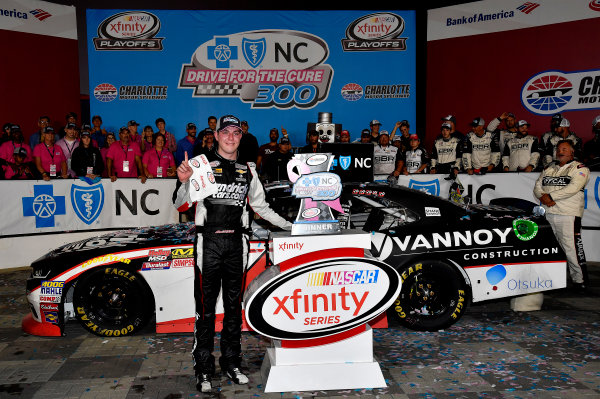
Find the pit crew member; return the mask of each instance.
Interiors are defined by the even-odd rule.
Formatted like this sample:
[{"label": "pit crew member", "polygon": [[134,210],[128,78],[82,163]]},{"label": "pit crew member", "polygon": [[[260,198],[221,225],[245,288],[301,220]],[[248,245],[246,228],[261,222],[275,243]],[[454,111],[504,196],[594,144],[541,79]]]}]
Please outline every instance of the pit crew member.
[{"label": "pit crew member", "polygon": [[521,120],[517,123],[518,131],[516,136],[506,142],[502,159],[503,169],[506,172],[510,171],[513,172],[517,171],[522,172],[533,172],[537,166],[540,157],[537,138],[528,134],[528,130],[530,125],[526,120]]},{"label": "pit crew member", "polygon": [[472,131],[468,133],[463,143],[462,155],[464,168],[469,175],[475,174],[482,174],[493,171],[498,165],[500,161],[500,151],[498,141],[498,136],[494,133],[487,131],[484,127],[484,120],[480,116],[471,121]]}]

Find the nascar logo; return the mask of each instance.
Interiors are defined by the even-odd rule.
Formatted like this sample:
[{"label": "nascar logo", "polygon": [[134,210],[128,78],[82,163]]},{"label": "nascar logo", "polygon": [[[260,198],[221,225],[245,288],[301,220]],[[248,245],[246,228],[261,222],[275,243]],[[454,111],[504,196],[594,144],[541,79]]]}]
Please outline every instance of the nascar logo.
[{"label": "nascar logo", "polygon": [[573,110],[594,109],[600,108],[600,70],[589,70],[591,71],[575,72],[549,71],[539,73],[528,80],[523,86],[521,92],[521,101],[528,110],[539,115],[550,115],[555,113]]},{"label": "nascar logo", "polygon": [[353,271],[328,272],[310,273],[308,277],[307,286],[339,285],[360,284],[372,284],[377,283],[379,272],[379,270],[355,270]]}]

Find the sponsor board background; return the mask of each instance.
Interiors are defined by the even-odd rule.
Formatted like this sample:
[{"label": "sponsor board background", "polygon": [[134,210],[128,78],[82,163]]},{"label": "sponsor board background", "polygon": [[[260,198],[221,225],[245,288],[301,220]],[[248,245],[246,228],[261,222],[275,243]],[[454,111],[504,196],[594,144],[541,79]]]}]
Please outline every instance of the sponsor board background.
[{"label": "sponsor board background", "polygon": [[[41,115],[49,116],[55,129],[63,126],[66,113],[72,111],[80,114],[79,70],[75,7],[54,4],[49,2],[30,0],[3,0],[0,4],[0,8],[8,13],[0,12],[0,53],[5,56],[0,75],[0,88],[2,95],[0,101],[0,123],[15,123],[20,124],[27,143],[30,134],[38,130],[37,121]],[[17,18],[15,12],[22,16]],[[36,12],[37,19],[32,12]]]},{"label": "sponsor board background", "polygon": [[[143,126],[148,124],[154,127],[154,121],[159,116],[166,119],[167,130],[174,133],[178,139],[184,136],[186,122],[195,122],[200,130],[207,126],[207,117],[211,115],[219,116],[231,113],[249,122],[250,132],[257,136],[259,143],[267,142],[269,128],[285,126],[289,133],[294,146],[304,145],[307,122],[318,122],[318,112],[332,112],[334,123],[341,123],[344,129],[350,130],[352,138],[359,138],[360,130],[367,128],[370,120],[377,119],[383,123],[383,128],[391,130],[395,122],[402,119],[415,120],[415,70],[415,11],[390,11],[404,18],[405,28],[399,37],[406,38],[406,51],[367,51],[343,52],[341,42],[346,36],[346,28],[357,19],[369,14],[369,11],[199,11],[148,10],[160,19],[161,27],[156,37],[164,38],[162,51],[96,51],[92,39],[98,36],[97,28],[105,19],[125,10],[87,10],[87,31],[90,84],[90,102],[91,114],[102,114],[107,129],[116,129],[132,118]],[[333,67],[333,76],[326,100],[309,109],[251,109],[251,104],[242,102],[239,97],[221,98],[192,97],[193,90],[189,88],[178,88],[183,65],[189,65],[196,48],[213,39],[238,33],[264,29],[307,32],[327,42],[329,53],[323,63]],[[117,98],[108,102],[99,101],[94,95],[94,89],[103,82],[118,87],[124,85],[154,85],[167,86],[167,100],[121,100]],[[364,95],[356,101],[346,101],[341,94],[342,87],[350,83],[359,84],[364,91],[366,85],[410,84],[409,98],[389,99],[365,99]],[[241,47],[237,57],[243,58]]]},{"label": "sponsor board background", "polygon": [[[600,23],[600,12],[591,8],[589,0],[560,1],[554,0],[539,0],[528,3],[539,4],[528,13],[516,9],[527,2],[520,0],[492,1],[488,0],[432,10],[428,12],[427,75],[427,104],[426,119],[428,131],[426,147],[431,148],[432,141],[439,133],[440,117],[453,113],[457,118],[457,129],[464,133],[470,130],[469,124],[474,117],[482,116],[487,124],[494,118],[505,112],[513,112],[518,120],[524,119],[531,123],[529,133],[538,136],[549,130],[550,116],[536,114],[526,108],[521,101],[521,92],[525,83],[534,76],[546,71],[574,72],[579,71],[597,71],[600,75],[600,54],[597,50],[597,28]],[[592,137],[591,124],[594,117],[600,113],[600,101],[596,101],[597,109],[568,111],[560,108],[555,111],[560,112],[571,122],[571,130],[587,141]],[[514,17],[448,26],[448,18],[457,19],[481,14],[491,14],[499,12],[513,12]]]}]

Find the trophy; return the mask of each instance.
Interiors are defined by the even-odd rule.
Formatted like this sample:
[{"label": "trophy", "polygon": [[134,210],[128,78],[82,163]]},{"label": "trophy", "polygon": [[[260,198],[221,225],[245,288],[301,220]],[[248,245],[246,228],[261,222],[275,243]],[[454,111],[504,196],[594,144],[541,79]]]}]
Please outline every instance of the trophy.
[{"label": "trophy", "polygon": [[292,235],[329,234],[340,234],[339,220],[334,219],[331,208],[343,213],[339,198],[342,190],[341,178],[336,174],[329,171],[334,157],[328,153],[317,153],[315,154],[295,154],[287,166],[289,179],[293,184],[292,195],[301,199],[301,205],[295,221],[292,226]]}]

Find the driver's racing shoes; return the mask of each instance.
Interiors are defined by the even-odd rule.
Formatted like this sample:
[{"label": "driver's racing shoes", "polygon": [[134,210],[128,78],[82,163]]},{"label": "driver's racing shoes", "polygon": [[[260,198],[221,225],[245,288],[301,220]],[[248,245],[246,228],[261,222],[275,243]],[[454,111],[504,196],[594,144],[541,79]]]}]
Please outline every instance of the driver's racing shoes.
[{"label": "driver's racing shoes", "polygon": [[196,375],[196,386],[197,390],[204,393],[209,392],[211,392],[212,388],[211,377],[207,374],[198,374],[200,375]]},{"label": "driver's racing shoes", "polygon": [[234,383],[239,384],[247,384],[249,380],[248,381],[248,377],[244,374],[242,372],[239,367],[230,367],[226,369],[226,374]]}]

